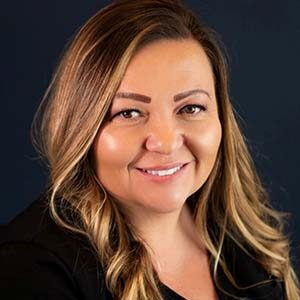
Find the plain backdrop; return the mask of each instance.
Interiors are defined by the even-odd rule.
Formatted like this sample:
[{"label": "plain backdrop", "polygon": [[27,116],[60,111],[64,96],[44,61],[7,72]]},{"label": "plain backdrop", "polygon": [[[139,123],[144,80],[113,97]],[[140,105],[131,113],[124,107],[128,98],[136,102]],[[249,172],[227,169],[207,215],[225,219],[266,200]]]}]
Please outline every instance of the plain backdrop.
[{"label": "plain backdrop", "polygon": [[[241,125],[260,175],[271,196],[272,204],[276,209],[292,213],[287,230],[292,241],[292,252],[294,262],[300,270],[300,233],[299,166],[300,144],[299,140],[300,108],[299,88],[300,84],[300,0],[279,1],[263,0],[236,0],[220,1],[214,0],[185,1],[200,17],[203,21],[216,30],[227,48],[230,59],[230,93],[233,104],[240,118]],[[1,67],[0,75],[1,117],[1,185],[0,224],[10,220],[37,197],[46,182],[46,170],[36,158],[37,156],[31,144],[29,132],[34,113],[49,83],[51,76],[65,45],[82,24],[99,9],[110,1],[57,0],[45,1],[32,0],[22,1],[1,1],[0,7],[1,27],[0,53]]]}]

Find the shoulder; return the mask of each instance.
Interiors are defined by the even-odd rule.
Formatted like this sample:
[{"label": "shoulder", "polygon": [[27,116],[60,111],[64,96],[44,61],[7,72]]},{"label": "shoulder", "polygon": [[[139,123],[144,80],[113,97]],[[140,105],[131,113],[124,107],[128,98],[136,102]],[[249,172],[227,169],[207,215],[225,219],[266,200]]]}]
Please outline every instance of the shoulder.
[{"label": "shoulder", "polygon": [[[0,247],[0,289],[8,294],[11,299],[19,299],[18,296],[22,295],[22,299],[97,299],[110,299],[104,283],[104,276],[95,254],[87,239],[77,234],[72,233],[57,226],[50,216],[46,197],[42,196],[17,216],[8,224],[1,228]],[[28,295],[27,298],[23,295]]]},{"label": "shoulder", "polygon": [[229,281],[222,268],[218,268],[217,275],[218,281],[222,289],[222,292],[237,296],[240,299],[247,299],[251,300],[253,299],[272,300],[274,299],[283,300],[285,293],[283,281],[280,280],[269,274],[258,261],[254,252],[249,247],[238,245],[231,239],[227,237],[224,242],[222,253],[223,260],[225,258],[226,265],[238,286],[235,286]]}]

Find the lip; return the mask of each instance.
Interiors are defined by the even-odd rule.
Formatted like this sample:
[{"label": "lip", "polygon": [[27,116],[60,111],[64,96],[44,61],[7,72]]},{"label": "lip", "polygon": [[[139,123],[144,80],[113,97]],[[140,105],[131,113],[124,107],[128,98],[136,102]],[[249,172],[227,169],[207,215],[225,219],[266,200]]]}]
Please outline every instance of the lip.
[{"label": "lip", "polygon": [[[136,168],[136,170],[138,173],[138,174],[144,176],[141,178],[144,178],[153,182],[158,183],[171,182],[180,177],[185,171],[189,163],[181,164],[176,164],[174,167],[174,164],[170,167],[170,165],[166,166],[163,166],[163,168],[159,170],[166,170],[167,168],[173,168],[177,166],[181,166],[182,165],[181,169],[175,173],[170,175],[161,176],[155,175],[150,174],[143,171],[139,168]],[[153,170],[157,170],[159,169],[155,169]],[[149,167],[148,170],[150,170]],[[162,166],[157,166],[160,167]]]},{"label": "lip", "polygon": [[174,163],[165,165],[160,165],[148,167],[136,167],[136,169],[142,170],[142,169],[151,171],[155,171],[166,170],[172,169],[186,164],[188,163],[180,162],[176,162],[178,163]]}]

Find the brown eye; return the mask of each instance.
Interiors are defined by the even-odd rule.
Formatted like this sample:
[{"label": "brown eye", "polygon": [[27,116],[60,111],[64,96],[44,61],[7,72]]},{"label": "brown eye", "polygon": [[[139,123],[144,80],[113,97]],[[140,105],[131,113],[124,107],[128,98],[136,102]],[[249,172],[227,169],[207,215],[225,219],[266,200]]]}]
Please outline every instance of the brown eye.
[{"label": "brown eye", "polygon": [[194,104],[192,105],[187,105],[183,107],[180,111],[186,114],[193,115],[200,113],[201,111],[205,111],[207,109],[202,105]]},{"label": "brown eye", "polygon": [[113,118],[118,117],[120,117],[124,119],[133,119],[139,116],[140,113],[141,112],[135,109],[127,109],[122,111],[121,111],[116,114],[115,114]]}]

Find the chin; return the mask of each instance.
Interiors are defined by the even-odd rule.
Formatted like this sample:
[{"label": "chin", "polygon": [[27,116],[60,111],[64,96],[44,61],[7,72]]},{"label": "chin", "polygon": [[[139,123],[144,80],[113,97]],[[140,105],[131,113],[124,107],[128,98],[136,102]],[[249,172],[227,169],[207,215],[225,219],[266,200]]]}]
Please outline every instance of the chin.
[{"label": "chin", "polygon": [[172,202],[172,200],[170,201],[166,201],[163,203],[155,203],[155,205],[153,205],[153,201],[151,204],[147,205],[143,205],[143,208],[146,210],[151,211],[155,213],[162,213],[160,214],[171,213],[180,210],[184,206],[185,202],[185,200],[178,201],[174,200]]}]

